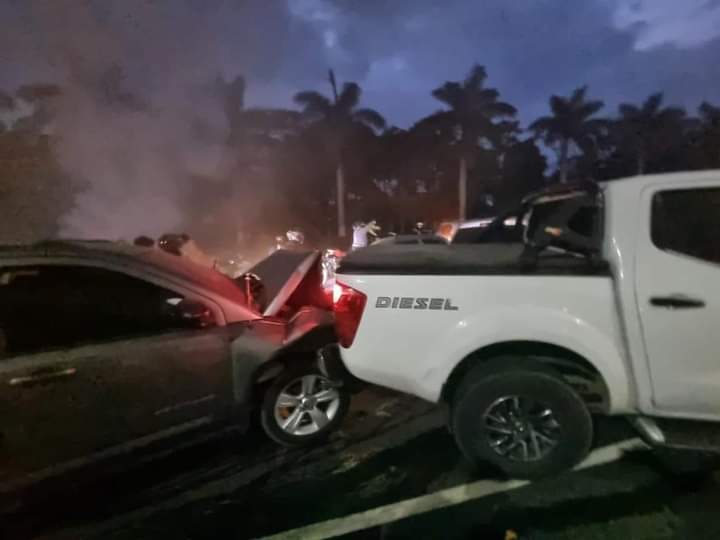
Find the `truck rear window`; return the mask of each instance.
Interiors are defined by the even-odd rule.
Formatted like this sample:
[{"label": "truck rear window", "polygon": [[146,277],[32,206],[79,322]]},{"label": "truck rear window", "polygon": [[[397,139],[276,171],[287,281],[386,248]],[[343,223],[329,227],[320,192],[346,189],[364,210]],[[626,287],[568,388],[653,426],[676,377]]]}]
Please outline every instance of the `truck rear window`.
[{"label": "truck rear window", "polygon": [[[580,207],[573,213],[569,217],[566,222],[566,226],[573,232],[585,236],[589,238],[593,236],[596,228],[598,215],[598,206],[585,205]],[[542,224],[551,219],[568,204],[567,201],[562,200],[538,205],[534,208],[534,222],[537,224]]]},{"label": "truck rear window", "polygon": [[569,219],[567,224],[569,229],[578,234],[588,237],[592,237],[597,226],[598,212],[598,206],[583,206]]},{"label": "truck rear window", "polygon": [[516,226],[516,217],[505,218],[502,224],[496,221],[491,224],[471,227],[460,228],[455,235],[452,243],[457,244],[490,243],[518,243],[522,242],[522,229]]}]

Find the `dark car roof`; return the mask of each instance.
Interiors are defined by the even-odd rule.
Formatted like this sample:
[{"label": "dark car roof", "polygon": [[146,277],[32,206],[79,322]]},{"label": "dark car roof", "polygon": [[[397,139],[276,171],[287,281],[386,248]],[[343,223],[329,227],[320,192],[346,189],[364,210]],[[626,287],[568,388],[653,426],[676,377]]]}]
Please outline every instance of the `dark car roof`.
[{"label": "dark car roof", "polygon": [[11,259],[65,259],[70,258],[89,259],[114,265],[136,268],[141,271],[160,273],[166,276],[178,278],[194,286],[200,287],[238,303],[246,304],[244,292],[228,277],[217,271],[198,264],[184,257],[174,256],[154,247],[142,247],[122,242],[86,240],[51,240],[28,245],[0,245],[0,261]]},{"label": "dark car roof", "polygon": [[398,244],[398,245],[417,244],[447,244],[448,242],[441,236],[431,233],[425,233],[421,234],[404,234],[383,238],[373,243],[373,245]]}]

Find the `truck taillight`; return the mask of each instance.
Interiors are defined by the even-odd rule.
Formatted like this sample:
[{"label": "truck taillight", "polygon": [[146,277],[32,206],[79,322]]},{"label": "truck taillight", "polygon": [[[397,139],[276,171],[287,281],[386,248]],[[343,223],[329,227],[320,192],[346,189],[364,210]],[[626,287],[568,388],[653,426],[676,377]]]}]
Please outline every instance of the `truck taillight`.
[{"label": "truck taillight", "polygon": [[342,283],[336,282],[334,286],[333,294],[333,298],[335,325],[335,329],[339,344],[343,347],[348,348],[352,345],[365,307],[367,298],[365,294],[350,287]]}]

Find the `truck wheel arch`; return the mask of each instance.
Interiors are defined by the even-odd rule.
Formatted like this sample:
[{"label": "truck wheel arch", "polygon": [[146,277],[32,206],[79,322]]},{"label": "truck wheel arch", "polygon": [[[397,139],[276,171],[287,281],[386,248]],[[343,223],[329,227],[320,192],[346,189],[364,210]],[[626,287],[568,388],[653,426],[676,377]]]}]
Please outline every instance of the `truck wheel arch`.
[{"label": "truck wheel arch", "polygon": [[549,371],[560,374],[581,396],[592,413],[607,413],[610,409],[610,393],[604,377],[590,361],[570,349],[549,343],[534,341],[506,341],[482,347],[466,356],[454,367],[442,388],[441,400],[446,403],[452,403],[453,396],[464,376],[473,368],[479,365],[486,365],[490,367],[494,360],[499,360],[503,357],[511,357],[520,363],[531,362],[536,366],[541,365],[546,366]]}]

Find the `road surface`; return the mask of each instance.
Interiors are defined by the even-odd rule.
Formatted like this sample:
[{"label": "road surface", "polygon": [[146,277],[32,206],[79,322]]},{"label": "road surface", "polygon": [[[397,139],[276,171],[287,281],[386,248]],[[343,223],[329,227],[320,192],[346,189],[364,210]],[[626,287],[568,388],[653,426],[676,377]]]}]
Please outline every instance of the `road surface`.
[{"label": "road surface", "polygon": [[50,487],[0,516],[0,538],[96,539],[111,540],[165,539],[318,538],[376,539],[405,538],[631,539],[720,538],[720,488],[713,473],[703,473],[701,482],[691,469],[679,472],[679,462],[643,448],[622,420],[598,422],[597,445],[600,449],[583,469],[534,483],[508,482],[491,469],[473,469],[459,454],[444,424],[444,412],[424,402],[374,387],[357,396],[342,430],[324,445],[308,450],[281,450],[256,431],[243,436],[233,432],[205,434],[179,448],[174,446],[136,460]]}]

